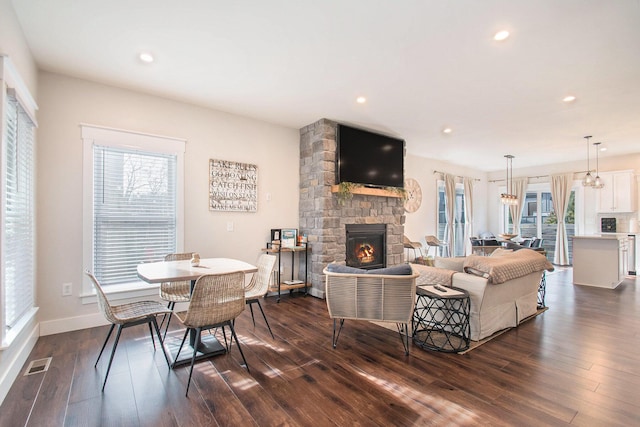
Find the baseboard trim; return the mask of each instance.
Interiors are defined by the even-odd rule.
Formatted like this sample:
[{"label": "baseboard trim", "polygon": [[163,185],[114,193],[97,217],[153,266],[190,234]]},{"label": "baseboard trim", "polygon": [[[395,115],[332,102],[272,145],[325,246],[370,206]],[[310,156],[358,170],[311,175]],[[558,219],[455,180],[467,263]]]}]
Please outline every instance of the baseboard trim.
[{"label": "baseboard trim", "polygon": [[[0,380],[0,403],[1,405],[15,380],[20,374],[22,368],[26,362],[39,337],[39,325],[37,322],[26,336],[23,342],[6,366],[7,367],[4,371],[4,375]],[[6,353],[8,350],[4,350]]]},{"label": "baseboard trim", "polygon": [[60,333],[62,333],[101,326],[109,324],[102,313],[94,313],[86,315],[40,322],[40,336],[45,336]]}]

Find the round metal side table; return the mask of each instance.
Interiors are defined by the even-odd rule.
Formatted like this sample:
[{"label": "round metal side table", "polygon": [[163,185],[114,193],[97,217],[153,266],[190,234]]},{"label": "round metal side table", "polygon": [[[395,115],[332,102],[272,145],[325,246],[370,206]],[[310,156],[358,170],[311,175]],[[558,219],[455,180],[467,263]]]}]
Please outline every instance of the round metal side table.
[{"label": "round metal side table", "polygon": [[469,295],[467,291],[459,288],[443,287],[447,292],[436,292],[429,286],[424,287],[418,286],[416,289],[417,299],[412,321],[413,337],[414,344],[424,349],[446,352],[458,352],[468,349],[470,341],[470,327],[469,323],[470,303]]}]

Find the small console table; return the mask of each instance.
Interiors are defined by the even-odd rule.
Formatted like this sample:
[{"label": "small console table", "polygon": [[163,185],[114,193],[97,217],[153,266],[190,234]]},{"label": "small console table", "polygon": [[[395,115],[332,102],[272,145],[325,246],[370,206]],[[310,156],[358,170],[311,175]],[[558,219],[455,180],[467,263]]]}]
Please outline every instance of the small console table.
[{"label": "small console table", "polygon": [[412,322],[414,344],[424,349],[446,352],[459,352],[469,348],[470,338],[470,327],[469,323],[470,301],[468,291],[459,288],[441,287],[445,292],[440,291],[431,286],[418,286],[416,289],[417,299]]},{"label": "small console table", "polygon": [[[281,297],[281,291],[289,290],[290,294],[292,293],[294,289],[304,288],[305,295],[309,294],[308,293],[309,279],[308,256],[309,248],[308,243],[299,243],[298,246],[290,248],[284,248],[280,246],[276,249],[269,247],[262,250],[265,252],[275,254],[277,255],[277,284],[271,285],[269,291],[278,292],[278,297],[277,302],[279,302]],[[282,276],[280,266],[281,253],[291,253],[291,280],[282,280]],[[300,257],[303,252],[304,254],[304,265],[305,271],[304,278],[299,280],[294,278],[295,262],[296,252]]]}]

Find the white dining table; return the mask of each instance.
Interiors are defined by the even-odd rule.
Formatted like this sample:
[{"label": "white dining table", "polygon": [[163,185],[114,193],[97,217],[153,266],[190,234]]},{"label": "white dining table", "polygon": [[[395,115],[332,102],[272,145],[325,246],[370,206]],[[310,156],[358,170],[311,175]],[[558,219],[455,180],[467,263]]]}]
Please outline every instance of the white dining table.
[{"label": "white dining table", "polygon": [[[137,268],[138,277],[148,283],[159,283],[168,282],[191,281],[192,288],[199,277],[208,274],[223,274],[241,271],[246,274],[257,272],[257,266],[239,260],[227,258],[202,258],[198,266],[192,266],[190,261],[164,261],[139,264]],[[177,353],[180,343],[168,343],[165,339],[165,346],[172,358],[172,367],[182,364],[190,363],[194,348],[198,349],[197,360],[226,352],[226,348],[217,339],[213,334],[201,336],[192,330],[190,334],[189,344],[191,348],[183,348],[178,358]]]},{"label": "white dining table", "polygon": [[139,264],[137,268],[138,277],[148,283],[176,282],[177,281],[194,281],[201,276],[207,274],[222,274],[240,271],[247,273],[252,273],[257,271],[257,266],[236,259],[226,258],[202,258],[198,267],[192,266],[190,260],[182,261],[164,261]]}]

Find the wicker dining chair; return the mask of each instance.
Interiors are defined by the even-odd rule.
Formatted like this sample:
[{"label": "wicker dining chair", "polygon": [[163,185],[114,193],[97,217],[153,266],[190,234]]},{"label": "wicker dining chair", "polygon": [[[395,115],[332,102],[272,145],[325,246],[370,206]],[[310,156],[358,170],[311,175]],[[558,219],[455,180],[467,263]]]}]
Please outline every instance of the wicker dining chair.
[{"label": "wicker dining chair", "polygon": [[118,343],[122,329],[146,323],[149,327],[154,348],[156,348],[153,333],[152,324],[154,328],[167,363],[170,367],[170,362],[163,344],[163,340],[156,320],[156,316],[170,313],[170,310],[164,307],[161,303],[154,301],[141,301],[116,305],[112,305],[108,300],[100,283],[91,271],[85,269],[85,274],[90,278],[95,288],[99,307],[106,319],[111,323],[111,327],[104,342],[94,366],[96,368],[99,361],[109,339],[116,325],[118,325],[118,329],[111,353],[102,387],[102,392],[104,390]]},{"label": "wicker dining chair", "polygon": [[[191,281],[181,281],[179,282],[164,282],[160,284],[159,293],[160,298],[168,302],[167,308],[172,311],[163,317],[160,325],[160,329],[164,328],[163,338],[166,336],[169,326],[175,305],[178,302],[189,302],[191,291]],[[179,253],[169,254],[165,256],[164,261],[177,261],[190,260],[194,253],[189,252],[187,253]],[[165,319],[166,321],[166,325],[164,325]]]},{"label": "wicker dining chair", "polygon": [[276,255],[262,254],[258,260],[258,270],[252,277],[249,283],[245,288],[245,298],[246,302],[249,306],[254,327],[255,329],[255,320],[252,306],[255,302],[258,305],[272,338],[275,338],[273,334],[263,309],[260,302],[260,298],[264,297],[268,291],[269,286],[276,261]]},{"label": "wicker dining chair", "polygon": [[[249,368],[233,326],[233,320],[245,309],[245,275],[242,271],[224,274],[212,274],[204,275],[198,278],[193,289],[187,312],[176,312],[176,316],[187,328],[175,359],[178,358],[188,334],[193,329],[199,338],[202,331],[219,327],[225,332],[224,327],[229,326],[232,337],[226,351],[230,351],[234,338],[247,369]],[[187,397],[193,372],[193,368],[198,350],[194,348],[192,357],[188,382],[186,392]]]}]

